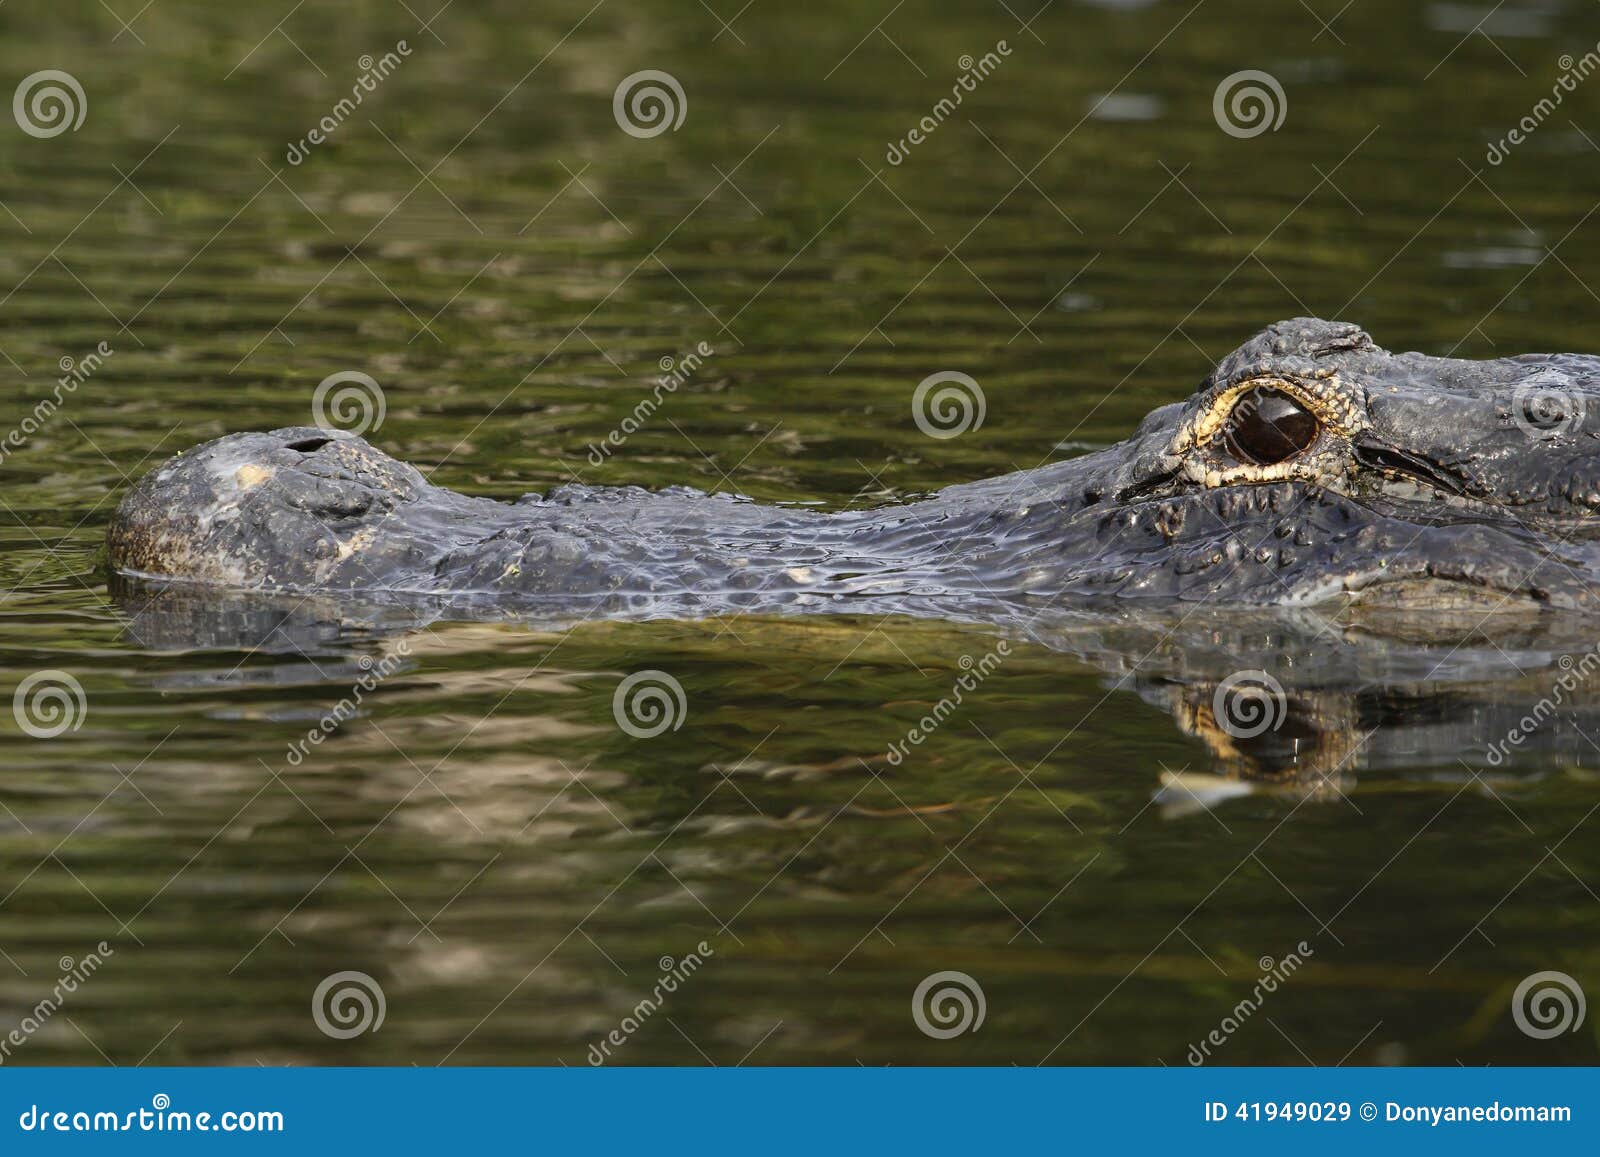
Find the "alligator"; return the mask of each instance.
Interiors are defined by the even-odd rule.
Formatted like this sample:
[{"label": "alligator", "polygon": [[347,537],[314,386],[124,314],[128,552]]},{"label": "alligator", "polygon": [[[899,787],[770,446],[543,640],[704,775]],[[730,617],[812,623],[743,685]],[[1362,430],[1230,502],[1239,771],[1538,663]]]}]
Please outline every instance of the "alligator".
[{"label": "alligator", "polygon": [[448,491],[356,436],[311,426],[230,435],[191,449],[151,471],[125,496],[108,529],[109,563],[119,575],[254,591],[382,594],[385,598],[445,600],[473,615],[519,609],[588,617],[687,617],[776,612],[894,613],[984,621],[1025,621],[1044,608],[1109,602],[1304,607],[1343,602],[1381,611],[1487,614],[1497,610],[1600,611],[1600,357],[1551,353],[1475,361],[1385,351],[1354,325],[1300,317],[1269,326],[1222,359],[1189,399],[1154,409],[1124,443],[1029,470],[951,487],[912,502],[828,512],[676,487],[661,490],[569,484],[508,503]]}]

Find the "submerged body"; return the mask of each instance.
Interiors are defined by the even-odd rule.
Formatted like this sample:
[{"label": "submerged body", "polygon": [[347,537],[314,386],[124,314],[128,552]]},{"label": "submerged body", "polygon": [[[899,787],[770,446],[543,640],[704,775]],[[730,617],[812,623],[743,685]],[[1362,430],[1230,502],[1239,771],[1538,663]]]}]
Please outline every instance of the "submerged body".
[{"label": "submerged body", "polygon": [[705,615],[785,610],[884,611],[974,619],[1028,616],[1043,605],[1104,600],[1204,601],[1220,606],[1309,605],[1342,600],[1406,609],[1600,608],[1600,358],[1559,353],[1474,362],[1386,352],[1355,326],[1298,318],[1272,326],[1223,359],[1191,399],[1154,410],[1126,442],[1080,458],[945,490],[916,503],[835,513],[773,507],[686,489],[564,487],[507,504],[446,491],[359,438],[310,428],[232,435],[190,450],[153,471],[126,496],[109,527],[110,564],[120,573],[248,590],[373,592],[542,611]]}]

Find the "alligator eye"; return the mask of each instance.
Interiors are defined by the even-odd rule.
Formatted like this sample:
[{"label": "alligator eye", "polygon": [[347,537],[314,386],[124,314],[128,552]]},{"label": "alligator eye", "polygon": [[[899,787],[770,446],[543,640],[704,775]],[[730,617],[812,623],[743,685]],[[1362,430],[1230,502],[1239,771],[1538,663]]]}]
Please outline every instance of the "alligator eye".
[{"label": "alligator eye", "polygon": [[1235,404],[1223,430],[1224,441],[1231,453],[1242,462],[1258,465],[1271,465],[1282,462],[1308,448],[1316,438],[1319,428],[1317,418],[1291,396],[1274,388],[1262,387],[1249,392]]}]

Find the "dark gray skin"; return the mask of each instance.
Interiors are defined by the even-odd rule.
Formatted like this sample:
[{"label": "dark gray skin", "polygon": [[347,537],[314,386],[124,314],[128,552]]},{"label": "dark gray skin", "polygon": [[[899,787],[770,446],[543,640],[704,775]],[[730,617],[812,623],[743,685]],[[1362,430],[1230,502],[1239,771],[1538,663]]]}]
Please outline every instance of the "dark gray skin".
[{"label": "dark gray skin", "polygon": [[[307,427],[232,435],[192,449],[151,472],[125,497],[109,528],[110,563],[120,574],[258,591],[382,593],[386,598],[435,599],[497,615],[524,609],[550,615],[695,616],[771,611],[892,612],[996,622],[1026,620],[1043,608],[1134,600],[1256,607],[1350,603],[1409,611],[1600,610],[1600,358],[1559,353],[1476,362],[1386,352],[1353,325],[1298,318],[1269,327],[1223,359],[1192,398],[1153,411],[1126,442],[1084,457],[944,490],[917,503],[838,513],[771,507],[696,491],[566,486],[508,504],[449,492],[360,439]],[[1279,463],[1243,462],[1231,430],[1266,386],[1291,396],[1316,420],[1311,443]]]}]

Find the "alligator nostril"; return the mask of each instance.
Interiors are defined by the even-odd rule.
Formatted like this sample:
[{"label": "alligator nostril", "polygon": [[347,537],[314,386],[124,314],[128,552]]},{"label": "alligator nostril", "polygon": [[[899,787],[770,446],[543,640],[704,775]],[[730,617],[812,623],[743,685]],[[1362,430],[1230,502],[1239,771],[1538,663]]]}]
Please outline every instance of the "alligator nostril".
[{"label": "alligator nostril", "polygon": [[305,454],[309,454],[335,440],[331,437],[313,437],[287,444],[285,448]]}]

